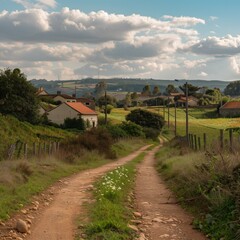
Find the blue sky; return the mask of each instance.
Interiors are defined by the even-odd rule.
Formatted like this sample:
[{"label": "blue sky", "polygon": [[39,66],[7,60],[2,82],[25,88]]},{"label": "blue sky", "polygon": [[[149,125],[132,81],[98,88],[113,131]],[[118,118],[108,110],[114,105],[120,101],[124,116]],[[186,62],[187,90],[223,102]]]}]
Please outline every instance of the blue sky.
[{"label": "blue sky", "polygon": [[240,78],[240,29],[239,25],[240,19],[240,0],[204,0],[200,1],[184,0],[88,0],[1,0],[0,11],[0,68],[12,67],[19,67],[31,78],[37,78],[56,79],[59,75],[61,79],[74,79],[86,77],[95,77],[99,71],[102,77],[133,77],[167,79],[183,78],[188,79],[207,79],[232,80]]}]

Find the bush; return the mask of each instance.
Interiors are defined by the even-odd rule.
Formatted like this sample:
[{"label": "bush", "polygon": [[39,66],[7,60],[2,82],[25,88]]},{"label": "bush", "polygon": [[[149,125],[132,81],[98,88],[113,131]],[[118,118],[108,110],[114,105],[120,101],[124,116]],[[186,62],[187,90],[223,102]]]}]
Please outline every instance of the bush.
[{"label": "bush", "polygon": [[119,125],[121,129],[123,129],[129,136],[140,137],[145,137],[145,135],[143,131],[143,128],[135,123],[130,121],[128,122],[123,122],[123,123]]},{"label": "bush", "polygon": [[66,118],[64,121],[63,128],[66,129],[73,129],[84,130],[86,129],[86,125],[84,120],[80,117],[81,118],[76,119],[78,118]]},{"label": "bush", "polygon": [[63,144],[62,148],[64,152],[69,152],[74,155],[80,156],[83,149],[83,148],[88,150],[91,151],[95,151],[95,150],[109,158],[115,158],[116,156],[114,152],[111,149],[113,142],[112,138],[110,134],[106,128],[100,127],[98,128],[93,128],[90,130],[85,132],[77,137],[70,140],[67,143]]},{"label": "bush", "polygon": [[147,138],[151,139],[155,141],[159,140],[158,139],[158,137],[160,133],[159,131],[156,131],[156,129],[150,128],[145,127],[144,129],[143,127],[143,131],[146,137]]},{"label": "bush", "polygon": [[148,127],[153,128],[159,130],[161,130],[164,125],[164,121],[163,117],[158,114],[145,110],[141,109],[134,109],[136,110],[132,110],[126,117],[126,120],[133,122],[143,127]]},{"label": "bush", "polygon": [[108,124],[107,129],[113,138],[116,139],[123,138],[128,136],[127,132],[122,128],[121,127],[120,125],[109,125]]}]

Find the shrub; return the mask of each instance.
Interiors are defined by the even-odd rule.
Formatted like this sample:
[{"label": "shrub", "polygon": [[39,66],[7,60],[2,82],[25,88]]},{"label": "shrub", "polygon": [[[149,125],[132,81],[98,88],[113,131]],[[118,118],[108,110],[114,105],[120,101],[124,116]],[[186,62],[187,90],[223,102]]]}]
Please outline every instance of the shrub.
[{"label": "shrub", "polygon": [[93,151],[95,150],[109,158],[114,158],[117,156],[116,155],[111,149],[113,142],[112,138],[110,134],[106,128],[100,127],[98,128],[92,128],[92,129],[81,134],[78,137],[70,139],[67,143],[63,144],[62,148],[64,152],[70,152],[74,155],[78,155],[82,153],[83,148],[89,150],[89,151]]},{"label": "shrub", "polygon": [[66,118],[64,121],[63,128],[68,129],[73,129],[84,130],[86,129],[86,125],[84,120],[80,117],[81,118],[76,119],[78,118]]},{"label": "shrub", "polygon": [[132,110],[126,117],[126,120],[133,122],[143,127],[147,127],[154,128],[154,129],[161,130],[164,125],[164,121],[163,117],[156,113],[153,113],[149,111],[141,109],[134,109],[136,110]]},{"label": "shrub", "polygon": [[147,138],[151,139],[155,141],[159,140],[158,139],[158,137],[160,133],[159,131],[156,131],[156,129],[150,128],[145,127],[144,129],[143,127],[143,131],[146,137]]},{"label": "shrub", "polygon": [[107,129],[113,138],[113,139],[117,139],[127,137],[128,135],[126,131],[122,128],[121,129],[120,125],[109,125],[108,124]]},{"label": "shrub", "polygon": [[123,123],[119,125],[121,129],[123,129],[129,136],[140,137],[145,137],[145,135],[143,131],[143,128],[135,123],[130,121],[128,122],[121,122]]}]

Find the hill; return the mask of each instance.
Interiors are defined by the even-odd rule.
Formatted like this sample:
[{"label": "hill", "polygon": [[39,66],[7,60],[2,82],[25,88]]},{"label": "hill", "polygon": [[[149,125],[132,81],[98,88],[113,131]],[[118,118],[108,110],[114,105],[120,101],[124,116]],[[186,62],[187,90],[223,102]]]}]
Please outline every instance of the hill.
[{"label": "hill", "polygon": [[[49,93],[56,93],[57,91],[61,91],[67,94],[71,95],[76,92],[77,96],[81,96],[85,93],[89,92],[93,92],[96,84],[100,81],[105,81],[107,84],[107,90],[114,92],[138,92],[142,91],[142,90],[145,85],[150,85],[152,89],[155,86],[159,86],[161,92],[164,92],[167,85],[172,84],[177,87],[184,84],[187,80],[180,80],[177,82],[173,80],[161,80],[153,79],[121,78],[99,79],[89,78],[79,80],[67,80],[59,81],[61,80],[52,81],[48,81],[44,79],[35,80],[31,80],[32,84],[37,88],[42,87]],[[229,83],[228,81],[213,80],[209,81],[201,80],[188,80],[188,83],[201,87],[206,87],[211,88],[218,87],[222,92]]]}]

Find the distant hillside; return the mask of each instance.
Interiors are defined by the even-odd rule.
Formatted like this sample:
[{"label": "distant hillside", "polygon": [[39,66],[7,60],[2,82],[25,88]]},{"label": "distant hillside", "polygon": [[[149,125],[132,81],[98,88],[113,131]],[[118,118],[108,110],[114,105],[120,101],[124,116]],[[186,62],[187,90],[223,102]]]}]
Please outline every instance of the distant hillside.
[{"label": "distant hillside", "polygon": [[[145,85],[150,85],[152,89],[155,86],[159,86],[161,92],[164,92],[167,85],[172,84],[177,87],[184,84],[187,80],[180,80],[177,82],[173,80],[163,80],[149,79],[145,79],[127,78],[129,79],[121,78],[101,79],[87,78],[80,80],[66,80],[62,81],[58,80],[54,81],[48,81],[43,79],[37,80],[31,80],[32,84],[36,87],[44,87],[47,92],[51,93],[55,93],[58,91],[72,95],[76,90],[77,96],[81,96],[87,92],[93,92],[96,84],[100,81],[105,81],[107,84],[107,90],[115,92],[138,92],[142,91],[142,90]],[[222,92],[229,83],[228,81],[210,80],[212,81],[198,80],[188,80],[188,83],[201,87],[205,87],[212,88],[216,87],[221,89]]]}]

